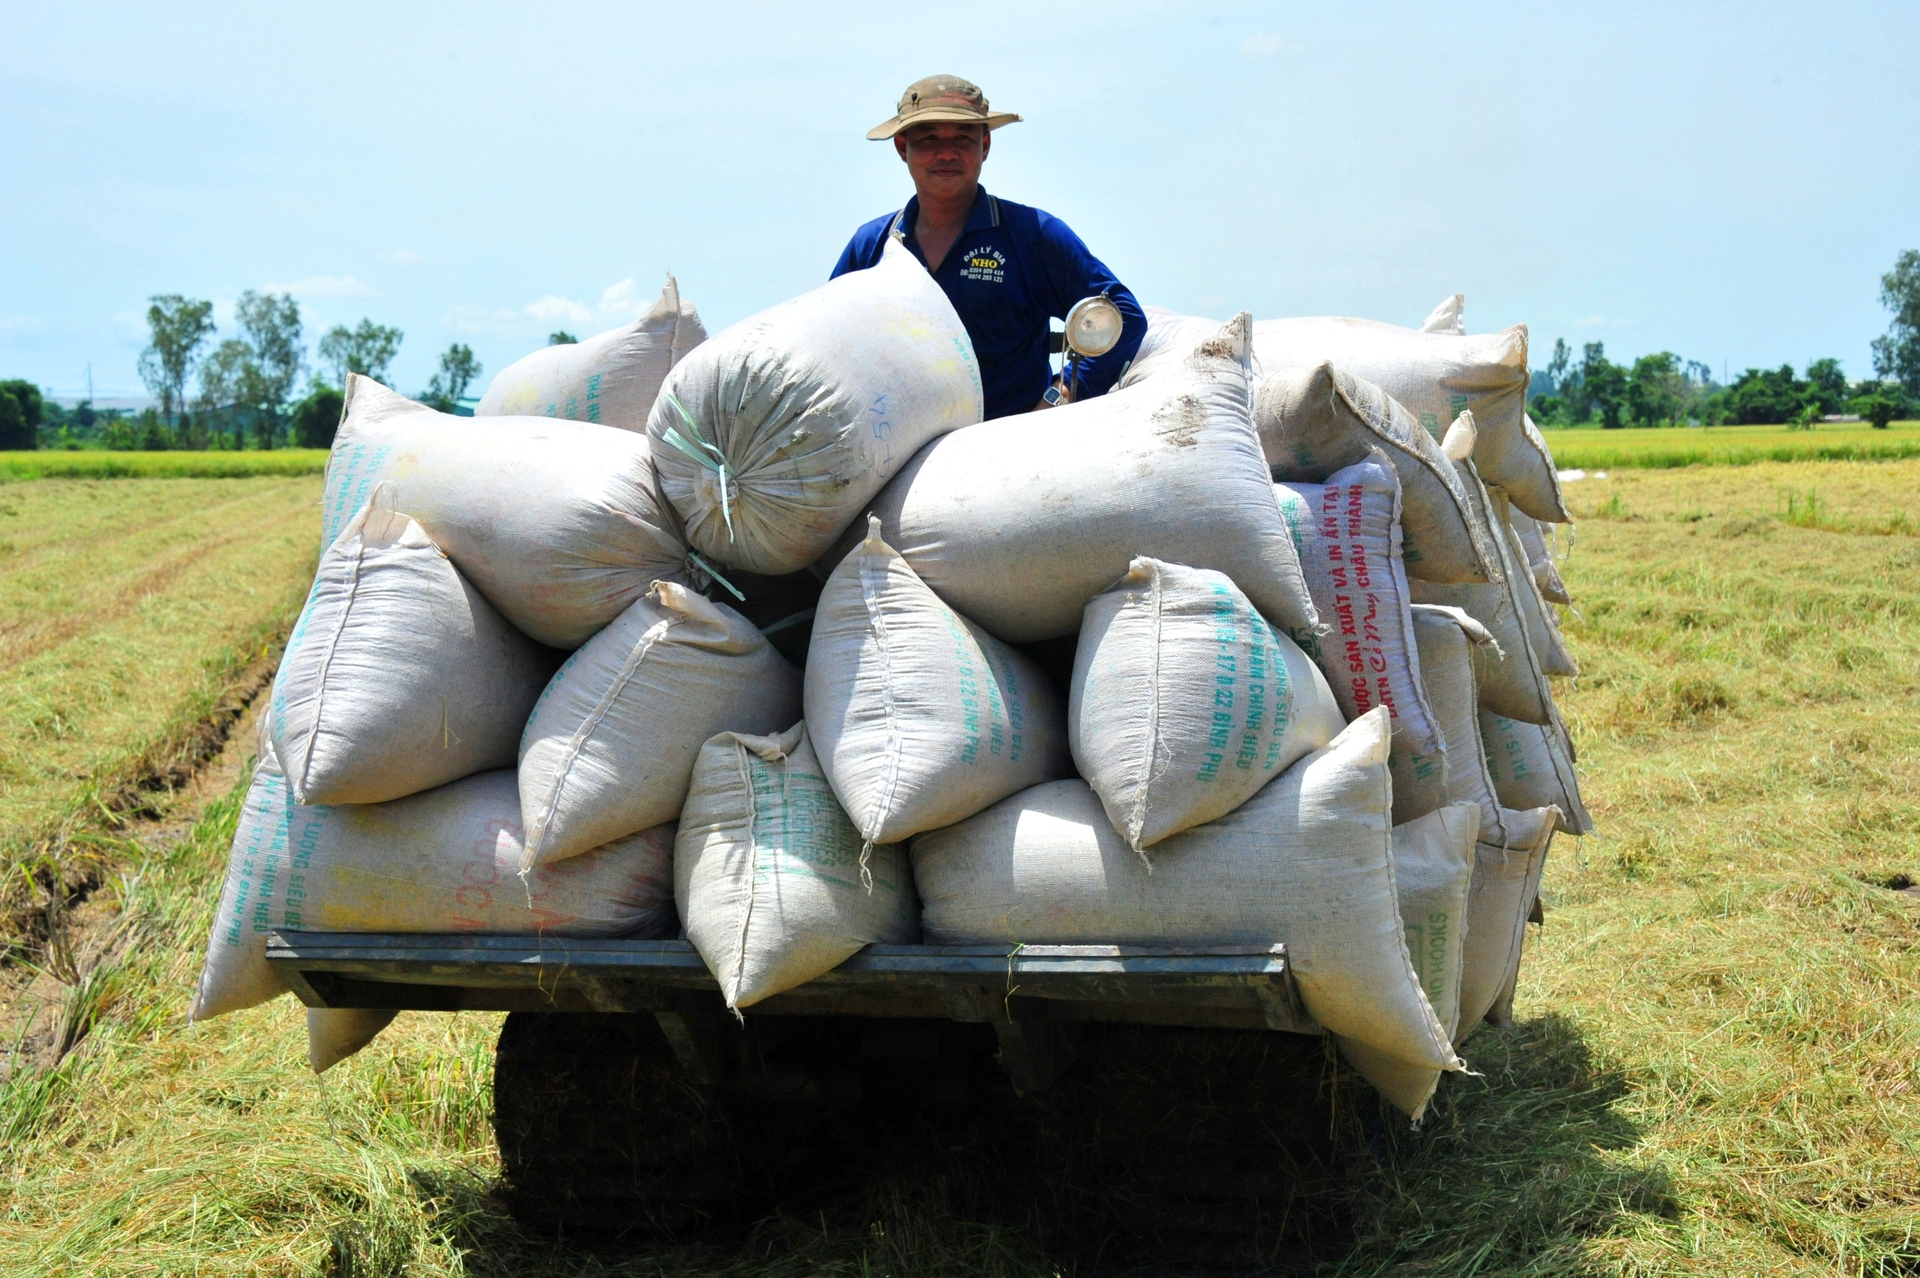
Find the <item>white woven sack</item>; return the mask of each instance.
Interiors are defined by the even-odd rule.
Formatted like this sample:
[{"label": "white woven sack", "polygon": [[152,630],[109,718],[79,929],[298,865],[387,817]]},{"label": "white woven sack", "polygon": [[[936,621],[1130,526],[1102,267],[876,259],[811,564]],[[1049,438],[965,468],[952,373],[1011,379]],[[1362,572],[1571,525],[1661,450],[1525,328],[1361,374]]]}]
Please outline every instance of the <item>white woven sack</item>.
[{"label": "white woven sack", "polygon": [[1464,294],[1456,293],[1447,297],[1434,308],[1420,326],[1420,331],[1425,333],[1461,336],[1465,334],[1463,318]]},{"label": "white woven sack", "polygon": [[519,629],[545,644],[575,648],[636,600],[655,579],[684,580],[688,554],[655,496],[647,442],[642,435],[579,423],[527,417],[461,418],[428,409],[363,376],[348,377],[345,414],[329,460],[323,502],[323,551],[383,480],[395,484],[394,507],[413,516],[477,588]]},{"label": "white woven sack", "polygon": [[1518,972],[1527,919],[1539,890],[1547,852],[1558,823],[1559,812],[1551,807],[1524,811],[1506,810],[1502,819],[1508,834],[1506,845],[1483,841],[1476,843],[1474,872],[1469,896],[1466,939],[1460,986],[1460,1015],[1453,1041],[1462,1043],[1485,1018]]},{"label": "white woven sack", "polygon": [[[1495,645],[1476,648],[1476,678],[1481,707],[1511,718],[1543,724],[1549,721],[1552,693],[1537,653],[1528,634],[1523,589],[1533,590],[1524,565],[1517,563],[1504,533],[1493,538],[1502,560],[1503,579],[1497,583],[1453,585],[1418,581],[1409,582],[1413,602],[1461,608],[1493,635]],[[1494,522],[1494,499],[1479,479],[1473,462],[1460,462],[1460,472],[1474,507],[1484,514],[1490,527],[1504,528]]]},{"label": "white woven sack", "polygon": [[306,604],[293,630],[274,681],[266,720],[270,737],[300,803],[376,803],[431,789],[476,772],[513,766],[521,728],[560,657],[514,629],[461,575],[414,520],[387,507],[391,485],[381,487],[322,557]]},{"label": "white woven sack", "polygon": [[878,520],[870,520],[867,539],[834,569],[817,603],[805,683],[806,719],[826,775],[865,841],[888,844],[960,820],[1035,784],[1072,775],[1063,699],[1038,664],[954,611],[919,580],[907,562],[881,539]]},{"label": "white woven sack", "polygon": [[1518,509],[1509,509],[1509,520],[1524,549],[1524,556],[1536,585],[1547,602],[1563,606],[1571,605],[1572,600],[1557,565],[1551,545],[1551,536],[1542,524]]},{"label": "white woven sack", "polygon": [[[1502,485],[1519,494],[1514,504],[1541,522],[1569,524],[1573,522],[1566,505],[1557,467],[1546,439],[1528,413],[1522,413],[1521,441],[1511,446],[1512,464],[1501,468],[1507,479]],[[1545,471],[1539,470],[1536,458],[1545,458]],[[1523,470],[1525,475],[1512,473]]]},{"label": "white woven sack", "polygon": [[[1422,987],[1442,1027],[1451,1035],[1457,1029],[1469,889],[1474,867],[1478,814],[1470,805],[1442,807],[1412,822],[1393,827],[1393,864],[1399,907],[1409,954]],[[1362,1042],[1340,1037],[1337,1042],[1350,1064],[1390,1102],[1418,1122],[1437,1087],[1441,1071],[1395,1059]]]},{"label": "white woven sack", "polygon": [[1323,633],[1295,631],[1293,637],[1321,668],[1343,713],[1351,721],[1377,706],[1385,706],[1394,718],[1394,751],[1444,758],[1444,744],[1423,690],[1409,607],[1409,587],[1399,560],[1399,494],[1396,474],[1376,450],[1369,461],[1337,471],[1326,484],[1281,484],[1274,488],[1280,511],[1295,540],[1308,586],[1325,628]]},{"label": "white woven sack", "polygon": [[1528,518],[1513,508],[1504,490],[1490,489],[1495,532],[1506,539],[1506,561],[1515,566],[1522,580],[1514,584],[1512,593],[1543,673],[1551,679],[1577,677],[1578,668],[1563,640],[1555,612],[1545,599],[1531,570],[1529,552],[1512,521],[1514,516]]},{"label": "white woven sack", "polygon": [[1074,764],[1092,787],[1115,829],[1138,851],[1173,834],[1230,813],[1299,759],[1329,743],[1346,725],[1323,674],[1292,640],[1276,631],[1224,573],[1136,557],[1123,580],[1087,603],[1074,663],[1067,720]]},{"label": "white woven sack", "polygon": [[1485,710],[1480,712],[1479,721],[1490,778],[1502,805],[1521,810],[1553,806],[1562,812],[1560,828],[1570,835],[1583,836],[1591,832],[1593,822],[1581,799],[1570,737],[1556,708],[1550,724],[1544,726],[1512,720]]},{"label": "white woven sack", "polygon": [[879,489],[929,440],[982,419],[983,394],[971,341],[945,293],[906,248],[890,238],[880,262],[741,321],[708,340],[671,372],[647,422],[662,490],[682,516],[690,546],[719,562],[766,575],[795,572],[818,560]]},{"label": "white woven sack", "polygon": [[1437,439],[1461,411],[1472,411],[1479,429],[1473,457],[1487,481],[1508,488],[1524,511],[1551,522],[1569,521],[1546,442],[1525,418],[1525,401],[1530,379],[1527,329],[1519,324],[1496,334],[1465,336],[1422,332],[1379,322],[1347,318],[1316,317],[1262,321],[1254,325],[1254,348],[1260,376],[1267,377],[1328,362],[1351,375],[1370,381],[1413,414]]},{"label": "white woven sack", "polygon": [[1396,824],[1411,821],[1450,804],[1470,804],[1480,812],[1479,836],[1493,842],[1505,840],[1500,801],[1496,796],[1482,744],[1474,667],[1476,650],[1494,642],[1486,630],[1460,609],[1418,604],[1411,609],[1423,689],[1442,736],[1445,764],[1396,749],[1391,763]]},{"label": "white woven sack", "polygon": [[1263,377],[1254,399],[1254,419],[1275,480],[1324,483],[1336,470],[1368,460],[1373,449],[1383,452],[1399,476],[1402,494],[1402,555],[1407,575],[1442,582],[1482,582],[1497,579],[1499,558],[1490,541],[1491,532],[1475,519],[1458,474],[1437,440],[1411,414],[1374,385],[1323,362],[1313,367],[1281,370]]},{"label": "white woven sack", "polygon": [[1178,369],[1194,348],[1216,335],[1221,327],[1219,321],[1181,314],[1159,306],[1147,306],[1142,309],[1148,326],[1140,345],[1117,384],[1117,388],[1132,387],[1164,373]]},{"label": "white woven sack", "polygon": [[1021,793],[956,826],[921,835],[911,845],[913,872],[923,902],[922,923],[929,943],[1096,943],[1135,944],[1284,943],[1307,1011],[1328,1031],[1367,1043],[1396,1059],[1443,1070],[1461,1067],[1419,984],[1407,953],[1393,879],[1387,717],[1381,709],[1349,725],[1330,745],[1304,758],[1229,816],[1172,836],[1157,847],[1151,871],[1115,831],[1089,786],[1078,780],[1055,782]]},{"label": "white woven sack", "polygon": [[1143,556],[1226,572],[1269,620],[1292,631],[1317,624],[1292,545],[1275,507],[1267,467],[1251,424],[1246,362],[1248,319],[1244,314],[1185,355],[1179,367],[1146,384],[1034,415],[1001,419],[947,435],[921,452],[873,502],[886,539],[945,602],[1007,642],[1020,643],[1076,633],[1086,601],[1124,575],[1134,557]]},{"label": "white woven sack", "polygon": [[556,865],[521,873],[522,846],[517,787],[512,770],[489,771],[409,798],[380,804],[297,806],[271,752],[259,761],[242,812],[190,1019],[201,1020],[265,1002],[286,989],[265,960],[265,934],[275,930],[380,933],[458,932],[579,936],[672,935],[672,825],[657,827]]},{"label": "white woven sack", "polygon": [[[1419,331],[1355,318],[1314,317],[1257,322],[1253,329],[1254,372],[1257,381],[1291,372],[1302,373],[1324,363],[1374,384],[1414,415],[1436,438],[1464,410],[1472,410],[1482,425],[1474,456],[1489,480],[1510,488],[1523,509],[1548,522],[1570,522],[1546,442],[1523,412],[1529,378],[1526,327],[1516,326],[1497,334],[1466,336],[1459,333]],[[1121,386],[1129,386],[1158,376],[1196,342],[1207,321],[1149,306],[1147,334]]]},{"label": "white woven sack", "polygon": [[649,414],[669,370],[708,336],[695,308],[681,299],[676,280],[669,272],[659,298],[647,312],[632,323],[576,342],[547,346],[516,361],[496,375],[475,408],[475,416],[542,416],[597,424],[644,433]]},{"label": "white woven sack", "polygon": [[305,1008],[308,1037],[308,1060],[314,1073],[318,1075],[364,1048],[398,1015],[397,1011],[386,1009],[322,1008]]},{"label": "white woven sack", "polygon": [[904,846],[888,843],[864,849],[862,838],[836,800],[801,723],[776,736],[716,735],[701,750],[676,841],[674,872],[676,901],[688,935],[719,983],[728,1007],[738,1010],[814,979],[870,943],[905,944],[918,940],[918,907]]},{"label": "white woven sack", "polygon": [[797,719],[801,706],[801,674],[740,614],[674,583],[661,582],[575,653],[553,677],[527,720],[519,749],[519,789],[529,866],[562,860],[679,816],[697,755],[706,739],[721,731],[770,732]]}]

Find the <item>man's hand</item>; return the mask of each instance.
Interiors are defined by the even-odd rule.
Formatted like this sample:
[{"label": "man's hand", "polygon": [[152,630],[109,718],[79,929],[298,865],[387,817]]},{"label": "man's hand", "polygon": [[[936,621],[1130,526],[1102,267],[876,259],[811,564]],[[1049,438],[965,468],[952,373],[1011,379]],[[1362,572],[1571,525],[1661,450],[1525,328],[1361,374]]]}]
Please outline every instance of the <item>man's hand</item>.
[{"label": "man's hand", "polygon": [[1062,406],[1072,402],[1072,391],[1057,374],[1050,382],[1050,392],[1056,397],[1050,401],[1045,394],[1029,411],[1033,411]]}]

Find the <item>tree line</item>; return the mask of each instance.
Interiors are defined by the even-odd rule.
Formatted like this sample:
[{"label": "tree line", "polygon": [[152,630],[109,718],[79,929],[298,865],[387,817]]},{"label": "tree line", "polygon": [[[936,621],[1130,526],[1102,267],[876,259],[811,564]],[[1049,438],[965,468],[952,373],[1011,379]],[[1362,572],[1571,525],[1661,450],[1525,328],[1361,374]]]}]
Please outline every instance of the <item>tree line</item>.
[{"label": "tree line", "polygon": [[[137,369],[160,406],[137,415],[95,411],[87,401],[69,412],[24,380],[0,381],[0,449],[95,446],[140,449],[275,448],[290,440],[306,447],[329,447],[341,415],[346,376],[356,372],[384,382],[405,335],[364,317],[356,327],[336,326],[321,337],[316,350],[320,367],[309,377],[303,397],[294,396],[307,365],[302,320],[293,297],[249,291],[235,304],[238,333],[217,343],[212,302],[170,294],[151,297],[147,317],[151,340],[140,356]],[[1629,367],[1609,360],[1603,342],[1586,343],[1577,364],[1565,339],[1557,339],[1549,366],[1534,373],[1529,402],[1536,423],[1554,427],[1598,422],[1602,427],[1741,424],[1810,424],[1822,417],[1852,413],[1880,428],[1920,409],[1920,250],[1906,250],[1881,281],[1881,301],[1893,316],[1888,332],[1871,343],[1875,379],[1849,383],[1838,359],[1814,359],[1799,376],[1789,364],[1774,370],[1749,368],[1727,386],[1715,383],[1708,365],[1666,351],[1639,357]],[[438,371],[414,398],[441,411],[453,412],[482,369],[468,346],[454,342],[440,357]],[[561,330],[549,336],[554,344],[577,340]]]},{"label": "tree line", "polygon": [[[0,382],[0,449],[89,446],[134,450],[276,448],[292,442],[304,447],[330,447],[343,409],[343,391],[348,373],[359,373],[385,382],[405,335],[364,317],[356,327],[336,326],[321,336],[316,349],[318,367],[309,373],[302,317],[293,296],[248,291],[235,304],[236,333],[220,341],[211,302],[172,294],[152,296],[146,317],[151,339],[138,358],[138,373],[159,405],[137,414],[94,410],[89,400],[68,411],[25,381]],[[438,371],[414,398],[441,411],[453,412],[482,369],[469,346],[455,342],[440,357]]]},{"label": "tree line", "polygon": [[1565,339],[1557,339],[1548,368],[1535,372],[1529,400],[1532,416],[1540,425],[1567,426],[1598,422],[1602,427],[1745,424],[1809,425],[1823,417],[1854,414],[1879,429],[1920,409],[1920,250],[1901,252],[1893,270],[1882,277],[1881,301],[1894,315],[1888,332],[1872,343],[1875,379],[1849,383],[1838,359],[1814,359],[1798,377],[1790,364],[1775,370],[1748,368],[1727,386],[1715,383],[1708,365],[1664,352],[1641,356],[1628,366],[1609,361],[1602,342],[1585,343],[1577,364]]}]

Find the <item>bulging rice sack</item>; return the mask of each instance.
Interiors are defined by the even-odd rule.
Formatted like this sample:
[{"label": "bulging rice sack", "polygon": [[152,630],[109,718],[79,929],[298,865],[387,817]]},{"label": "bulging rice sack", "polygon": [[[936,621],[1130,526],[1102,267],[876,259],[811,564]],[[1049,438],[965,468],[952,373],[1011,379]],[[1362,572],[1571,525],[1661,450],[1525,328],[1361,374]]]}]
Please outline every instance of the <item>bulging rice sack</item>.
[{"label": "bulging rice sack", "polygon": [[[1422,987],[1442,1027],[1451,1035],[1457,1030],[1469,890],[1473,872],[1478,819],[1474,807],[1456,804],[1436,810],[1412,822],[1397,824],[1393,832],[1393,871],[1407,948]],[[1388,1100],[1418,1122],[1436,1088],[1442,1071],[1394,1059],[1363,1042],[1343,1038],[1336,1040],[1350,1064]]]},{"label": "bulging rice sack", "polygon": [[1515,567],[1522,580],[1513,586],[1512,594],[1543,673],[1550,678],[1568,678],[1577,676],[1578,668],[1563,640],[1555,611],[1545,600],[1531,569],[1528,551],[1512,520],[1516,514],[1521,520],[1528,517],[1513,509],[1506,493],[1490,489],[1496,534],[1506,537],[1507,562]]},{"label": "bulging rice sack", "polygon": [[929,943],[1284,944],[1307,1011],[1330,1032],[1360,1041],[1399,1061],[1442,1070],[1462,1067],[1421,988],[1407,952],[1394,884],[1386,712],[1381,708],[1352,723],[1326,747],[1302,759],[1230,815],[1170,837],[1157,846],[1151,870],[1116,832],[1090,787],[1080,779],[1050,783],[1012,797],[965,822],[919,836],[911,844],[914,877],[922,899],[922,925]]},{"label": "bulging rice sack", "polygon": [[1479,720],[1489,774],[1500,803],[1509,808],[1524,810],[1555,806],[1562,814],[1560,829],[1571,835],[1584,836],[1594,827],[1580,795],[1570,736],[1556,708],[1550,724],[1543,726],[1509,719],[1485,710],[1480,711]]},{"label": "bulging rice sack", "polygon": [[805,684],[806,719],[825,774],[863,839],[888,844],[963,819],[1022,789],[1072,774],[1063,698],[1033,660],[955,612],[920,581],[906,561],[881,539],[878,520],[871,520],[867,539],[835,568],[821,595],[815,616]]},{"label": "bulging rice sack", "polygon": [[558,861],[678,817],[698,754],[705,741],[719,731],[766,732],[795,721],[801,709],[801,675],[738,613],[674,583],[661,582],[579,650],[555,674],[525,722],[518,755],[519,790],[528,866]]},{"label": "bulging rice sack", "polygon": [[1411,609],[1423,689],[1440,731],[1444,749],[1444,764],[1396,750],[1392,762],[1395,823],[1406,823],[1450,804],[1470,804],[1479,811],[1479,838],[1503,842],[1505,835],[1501,812],[1482,745],[1474,666],[1474,651],[1493,642],[1487,631],[1461,610],[1417,604]]},{"label": "bulging rice sack", "polygon": [[1408,583],[1399,560],[1399,492],[1396,474],[1377,451],[1367,461],[1334,473],[1326,484],[1281,484],[1274,487],[1279,509],[1299,549],[1299,557],[1315,606],[1326,625],[1325,633],[1296,630],[1293,637],[1320,666],[1343,713],[1352,721],[1377,706],[1386,706],[1394,721],[1395,751],[1442,758],[1445,749],[1422,686],[1410,611]]},{"label": "bulging rice sack", "polygon": [[1509,511],[1510,522],[1524,549],[1523,556],[1544,599],[1553,604],[1564,606],[1572,604],[1570,594],[1558,569],[1551,545],[1551,535],[1542,524],[1516,508]]},{"label": "bulging rice sack", "polygon": [[1508,840],[1503,844],[1481,840],[1475,846],[1475,866],[1469,893],[1466,940],[1460,986],[1460,1015],[1453,1041],[1462,1042],[1489,1014],[1517,974],[1521,959],[1525,927],[1539,889],[1547,853],[1558,824],[1558,810],[1550,808],[1502,813]]},{"label": "bulging rice sack", "polygon": [[1481,707],[1507,717],[1541,724],[1548,723],[1552,697],[1546,674],[1528,634],[1526,601],[1520,590],[1534,589],[1523,565],[1515,564],[1504,529],[1494,518],[1494,499],[1479,477],[1472,461],[1460,462],[1460,474],[1477,511],[1482,512],[1489,526],[1501,531],[1493,539],[1502,559],[1502,579],[1497,583],[1456,585],[1417,581],[1409,582],[1413,602],[1460,608],[1489,631],[1496,643],[1475,647],[1476,681]]},{"label": "bulging rice sack", "polygon": [[1252,426],[1246,358],[1249,319],[1243,315],[1185,354],[1176,369],[1139,386],[1032,415],[1000,419],[937,439],[895,477],[872,504],[886,539],[945,602],[1006,642],[1021,643],[1074,634],[1087,601],[1125,574],[1137,555],[1224,572],[1241,588],[1264,616],[1291,631],[1317,625],[1292,542],[1275,506],[1267,466]]},{"label": "bulging rice sack", "polygon": [[1402,555],[1407,575],[1441,582],[1484,582],[1498,578],[1499,559],[1484,525],[1476,521],[1458,474],[1436,438],[1377,386],[1323,363],[1306,368],[1280,370],[1263,378],[1255,395],[1254,418],[1275,480],[1323,483],[1337,470],[1367,461],[1374,449],[1381,450],[1399,476],[1402,495]]},{"label": "bulging rice sack", "polygon": [[1220,321],[1180,314],[1159,306],[1144,306],[1143,310],[1147,323],[1147,331],[1117,385],[1121,388],[1132,387],[1181,366],[1194,348],[1218,334]]},{"label": "bulging rice sack", "polygon": [[1224,573],[1136,557],[1125,578],[1087,603],[1074,664],[1067,719],[1074,763],[1096,793],[1112,825],[1136,851],[1153,845],[1175,833],[1229,814],[1299,759],[1325,746],[1346,724],[1321,671],[1292,640],[1276,631]]},{"label": "bulging rice sack", "polygon": [[635,322],[576,342],[545,346],[508,366],[495,377],[475,408],[475,416],[542,416],[598,424],[641,433],[668,371],[707,336],[696,309],[682,300],[675,278],[669,273],[658,301]]},{"label": "bulging rice sack", "polygon": [[348,376],[345,413],[329,459],[323,502],[323,551],[383,480],[394,485],[393,508],[407,512],[512,624],[544,644],[568,649],[578,646],[637,599],[656,580],[685,580],[687,552],[656,496],[645,437],[581,423],[526,417],[461,418],[428,409],[363,376]]},{"label": "bulging rice sack", "polygon": [[1465,336],[1463,317],[1464,294],[1456,293],[1449,296],[1437,305],[1420,326],[1420,332],[1455,336]]},{"label": "bulging rice sack", "polygon": [[[1489,481],[1509,488],[1521,508],[1548,522],[1569,522],[1547,444],[1524,413],[1529,376],[1526,327],[1516,326],[1497,334],[1467,336],[1444,332],[1426,332],[1355,318],[1314,317],[1256,322],[1252,331],[1255,379],[1308,371],[1324,362],[1374,385],[1409,411],[1437,438],[1463,410],[1471,410],[1482,427],[1473,454]],[[1122,385],[1132,385],[1159,375],[1191,346],[1206,321],[1149,306],[1147,334]]]},{"label": "bulging rice sack", "polygon": [[672,825],[657,827],[561,863],[521,873],[522,848],[518,790],[512,770],[485,772],[409,798],[371,805],[297,805],[270,749],[259,760],[242,812],[190,1019],[201,1020],[262,1003],[286,990],[264,958],[268,931],[542,933],[566,936],[672,936],[676,926],[672,902]]},{"label": "bulging rice sack", "polygon": [[889,843],[868,847],[837,802],[801,723],[775,736],[717,734],[701,750],[676,841],[674,871],[676,901],[688,935],[718,981],[728,1006],[737,1010],[818,977],[870,943],[908,944],[918,939],[918,904],[904,847]]},{"label": "bulging rice sack", "polygon": [[363,1009],[307,1008],[305,1013],[308,1033],[308,1060],[314,1073],[319,1074],[364,1048],[398,1015],[397,1011],[384,1009]]},{"label": "bulging rice sack", "polygon": [[880,262],[739,322],[701,345],[671,372],[647,422],[661,487],[682,517],[689,545],[719,562],[766,575],[794,572],[819,559],[879,489],[929,440],[982,419],[983,395],[971,341],[946,295],[907,249],[891,239]]},{"label": "bulging rice sack", "polygon": [[1437,438],[1462,411],[1471,411],[1479,428],[1473,458],[1488,482],[1507,488],[1524,511],[1551,522],[1569,522],[1551,457],[1542,437],[1526,418],[1525,406],[1530,377],[1527,328],[1519,324],[1496,334],[1465,336],[1421,332],[1379,322],[1345,318],[1319,317],[1262,321],[1254,326],[1255,351],[1261,377],[1327,363],[1374,384],[1409,411]]},{"label": "bulging rice sack", "polygon": [[379,803],[436,787],[480,771],[513,766],[520,730],[560,656],[517,631],[467,582],[414,520],[389,508],[391,485],[383,485],[322,556],[307,602],[288,641],[272,689],[265,723],[299,803]]}]

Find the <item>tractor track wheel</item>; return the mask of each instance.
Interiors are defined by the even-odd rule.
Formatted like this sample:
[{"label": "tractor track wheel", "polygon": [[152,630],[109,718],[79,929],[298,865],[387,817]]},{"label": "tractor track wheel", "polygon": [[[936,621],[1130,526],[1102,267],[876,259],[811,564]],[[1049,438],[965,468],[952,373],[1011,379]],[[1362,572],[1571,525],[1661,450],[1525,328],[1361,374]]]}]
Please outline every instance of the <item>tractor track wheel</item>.
[{"label": "tractor track wheel", "polygon": [[496,1049],[493,1123],[504,1172],[504,1199],[525,1226],[547,1233],[682,1235],[729,1223],[739,1210],[740,1163],[725,1112],[713,1092],[690,1084],[653,1017],[645,1014],[510,1013]]}]

